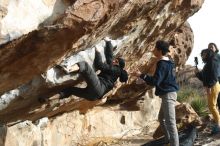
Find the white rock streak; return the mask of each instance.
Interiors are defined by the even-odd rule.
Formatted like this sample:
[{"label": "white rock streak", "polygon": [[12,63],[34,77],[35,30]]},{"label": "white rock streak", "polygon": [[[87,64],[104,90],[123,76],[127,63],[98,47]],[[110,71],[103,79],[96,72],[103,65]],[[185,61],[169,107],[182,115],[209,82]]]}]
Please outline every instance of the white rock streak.
[{"label": "white rock streak", "polygon": [[49,6],[46,5],[43,1],[44,0],[10,0],[7,9],[8,13],[7,14],[0,22],[1,29],[0,32],[0,44],[2,44],[17,38],[32,31],[37,29],[40,23],[41,23],[50,16],[52,15],[53,9],[55,2],[55,1]]}]

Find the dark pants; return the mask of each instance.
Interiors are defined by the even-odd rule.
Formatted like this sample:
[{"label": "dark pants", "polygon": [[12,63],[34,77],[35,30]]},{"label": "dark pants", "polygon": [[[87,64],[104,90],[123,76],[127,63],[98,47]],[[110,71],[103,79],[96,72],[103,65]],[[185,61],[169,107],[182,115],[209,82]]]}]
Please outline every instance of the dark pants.
[{"label": "dark pants", "polygon": [[[87,62],[79,62],[78,64],[79,66],[81,75],[83,76],[87,84],[87,87],[85,88],[70,87],[65,89],[61,91],[61,98],[66,98],[70,96],[70,95],[74,95],[79,97],[84,98],[88,100],[95,100],[101,98],[106,93],[109,91],[109,87],[105,87],[108,85],[104,84],[105,80],[105,79],[102,78],[97,76],[94,70],[89,66]],[[107,40],[105,49],[104,51],[106,59],[106,63],[108,64],[112,64],[113,56],[113,47],[110,41],[108,41]],[[100,69],[96,66],[101,62],[102,63],[101,55],[100,53],[96,51],[95,61],[95,65],[97,69]]]},{"label": "dark pants", "polygon": [[84,98],[88,100],[95,100],[100,98],[105,94],[108,89],[106,87],[103,83],[103,82],[102,78],[99,78],[96,74],[94,70],[88,65],[88,63],[83,61],[78,63],[80,70],[81,75],[83,76],[87,84],[87,86],[86,88],[70,87],[65,89],[61,91],[61,98],[66,98],[70,96],[70,95],[74,95],[79,97]]},{"label": "dark pants", "polygon": [[[218,107],[220,110],[220,92],[218,95],[217,102]],[[220,84],[220,79],[219,82]]]}]

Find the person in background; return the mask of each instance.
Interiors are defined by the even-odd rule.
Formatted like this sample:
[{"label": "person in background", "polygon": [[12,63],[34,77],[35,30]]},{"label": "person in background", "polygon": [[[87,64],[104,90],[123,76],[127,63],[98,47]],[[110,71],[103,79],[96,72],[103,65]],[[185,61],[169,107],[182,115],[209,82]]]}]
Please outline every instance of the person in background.
[{"label": "person in background", "polygon": [[163,131],[164,131],[166,142],[167,144],[170,143],[170,146],[179,146],[179,141],[178,132],[176,124],[175,106],[177,98],[177,94],[176,92],[178,91],[179,87],[176,82],[175,73],[174,74],[175,67],[174,62],[170,60],[167,56],[169,52],[169,43],[165,41],[160,40],[156,42],[155,50],[154,48],[153,53],[158,59],[156,70],[153,76],[147,75],[148,74],[143,74],[138,70],[137,70],[133,73],[132,74],[137,77],[138,77],[138,80],[142,79],[146,84],[151,85],[156,87],[156,89],[155,94],[161,98],[162,100],[161,106],[159,114],[159,121]]},{"label": "person in background", "polygon": [[201,56],[202,60],[205,64],[202,70],[200,71],[199,72],[197,68],[196,71],[196,77],[203,82],[203,85],[206,89],[207,94],[208,104],[209,109],[213,116],[215,123],[212,129],[211,134],[216,134],[220,132],[220,117],[219,112],[216,105],[217,104],[217,100],[220,90],[220,85],[218,79],[218,69],[217,71],[218,66],[218,62],[215,58],[215,54],[213,50],[209,49],[205,49],[201,51]]},{"label": "person in background", "polygon": [[214,43],[209,43],[208,45],[208,49],[210,49],[214,51],[215,54],[216,52],[216,55],[219,51],[216,44]]},{"label": "person in background", "polygon": [[[219,51],[216,44],[214,43],[209,43],[208,46],[208,48],[212,50],[215,54],[214,58],[212,59],[217,60],[218,64],[218,79],[220,83],[220,55],[218,53]],[[220,109],[220,93],[219,93],[217,101],[218,108]]]}]

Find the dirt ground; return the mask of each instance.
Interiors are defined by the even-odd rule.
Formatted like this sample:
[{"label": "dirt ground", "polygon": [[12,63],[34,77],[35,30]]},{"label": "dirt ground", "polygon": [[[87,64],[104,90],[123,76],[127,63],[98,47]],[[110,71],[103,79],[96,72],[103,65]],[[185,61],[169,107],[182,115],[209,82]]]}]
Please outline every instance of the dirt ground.
[{"label": "dirt ground", "polygon": [[[101,141],[92,146],[140,146],[144,144],[153,139],[151,136],[147,135],[140,134],[130,138],[126,139],[120,139],[109,142],[108,142]],[[200,132],[198,128],[198,135],[194,143],[194,146],[220,146],[220,133],[212,136],[210,134],[209,126],[201,131]]]}]

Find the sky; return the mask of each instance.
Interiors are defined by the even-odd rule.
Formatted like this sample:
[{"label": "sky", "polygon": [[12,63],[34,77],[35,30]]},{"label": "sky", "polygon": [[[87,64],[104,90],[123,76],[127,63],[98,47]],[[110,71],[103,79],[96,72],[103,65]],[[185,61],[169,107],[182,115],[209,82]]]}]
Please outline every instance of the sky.
[{"label": "sky", "polygon": [[[200,57],[200,54],[201,50],[207,48],[208,44],[208,43],[213,42],[216,44],[219,49],[220,49],[220,9],[220,0],[205,0],[204,4],[203,4],[201,9],[191,17],[187,20],[190,24],[194,34],[194,45],[193,50],[189,58],[186,63],[186,64],[195,65],[194,62],[194,58],[195,56]],[[203,64],[200,58],[199,59],[199,68],[202,68]]]}]

